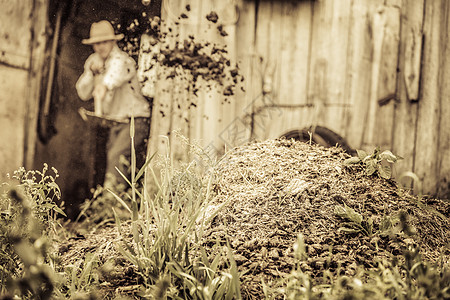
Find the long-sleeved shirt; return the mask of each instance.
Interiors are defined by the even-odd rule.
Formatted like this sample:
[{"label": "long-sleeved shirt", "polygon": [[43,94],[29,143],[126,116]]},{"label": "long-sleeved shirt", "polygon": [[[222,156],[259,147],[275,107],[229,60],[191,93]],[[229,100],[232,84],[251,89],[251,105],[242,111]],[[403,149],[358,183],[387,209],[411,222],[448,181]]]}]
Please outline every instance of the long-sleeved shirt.
[{"label": "long-sleeved shirt", "polygon": [[84,67],[84,72],[79,78],[76,84],[76,89],[80,98],[85,101],[92,99],[95,82],[97,79],[106,86],[107,92],[102,102],[102,112],[104,116],[121,121],[128,119],[132,116],[137,117],[150,117],[150,109],[149,104],[142,94],[140,84],[137,77],[135,62],[131,57],[116,46],[114,46],[104,64],[105,67],[100,79],[96,78],[90,68],[93,61],[101,59],[98,53],[91,54],[86,61]]}]

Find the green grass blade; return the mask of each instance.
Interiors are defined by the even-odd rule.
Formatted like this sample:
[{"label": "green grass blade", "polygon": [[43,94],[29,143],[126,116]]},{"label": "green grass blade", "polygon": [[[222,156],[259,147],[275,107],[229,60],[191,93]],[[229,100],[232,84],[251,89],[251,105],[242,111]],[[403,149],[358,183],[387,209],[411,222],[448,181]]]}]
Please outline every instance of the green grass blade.
[{"label": "green grass blade", "polygon": [[154,153],[145,163],[141,168],[136,176],[135,181],[139,180],[142,175],[143,175],[145,170],[149,164],[153,159],[155,157],[156,153]]},{"label": "green grass blade", "polygon": [[115,168],[116,170],[119,174],[126,182],[129,186],[132,186],[132,184],[128,178],[116,167]]},{"label": "green grass blade", "polygon": [[109,189],[106,190],[111,193],[118,202],[126,209],[131,213],[132,213],[132,212],[128,205],[117,195],[112,191]]}]

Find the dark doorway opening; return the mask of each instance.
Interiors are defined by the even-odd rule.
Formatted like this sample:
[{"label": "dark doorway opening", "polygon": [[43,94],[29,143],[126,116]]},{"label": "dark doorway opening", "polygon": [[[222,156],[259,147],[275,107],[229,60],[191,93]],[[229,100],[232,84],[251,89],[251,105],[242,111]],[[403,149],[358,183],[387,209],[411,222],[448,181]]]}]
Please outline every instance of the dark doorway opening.
[{"label": "dark doorway opening", "polygon": [[[50,37],[46,48],[46,67],[42,83],[42,92],[40,104],[38,134],[34,164],[34,169],[42,169],[43,162],[56,168],[60,176],[57,181],[61,189],[65,210],[69,218],[73,219],[78,216],[81,204],[92,195],[91,190],[104,181],[105,167],[107,129],[83,121],[78,113],[80,106],[93,111],[93,101],[84,102],[79,99],[75,87],[75,83],[82,72],[85,60],[92,52],[92,47],[82,44],[81,40],[89,36],[90,25],[94,22],[105,19],[110,21],[118,33],[125,33],[125,38],[119,43],[119,47],[125,47],[133,44],[134,49],[138,51],[139,39],[145,29],[145,20],[153,16],[160,16],[161,8],[161,0],[151,1],[149,5],[143,5],[141,0],[124,1],[120,0],[81,0],[71,1],[51,0],[49,7],[49,29]],[[136,51],[133,56],[137,62]]]}]

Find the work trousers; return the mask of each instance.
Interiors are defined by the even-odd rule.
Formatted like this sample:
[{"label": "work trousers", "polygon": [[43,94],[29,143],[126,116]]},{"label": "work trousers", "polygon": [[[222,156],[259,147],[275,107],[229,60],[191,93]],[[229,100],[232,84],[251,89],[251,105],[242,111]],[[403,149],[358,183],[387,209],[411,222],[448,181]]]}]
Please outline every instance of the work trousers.
[{"label": "work trousers", "polygon": [[[131,122],[126,124],[117,124],[111,127],[106,147],[107,154],[106,171],[106,176],[114,175],[117,183],[126,183],[122,176],[117,172],[116,167],[129,179],[130,179],[131,154],[132,149],[130,133],[130,128]],[[149,135],[150,123],[149,118],[138,117],[134,119],[134,125],[135,129],[134,136],[134,147],[136,155],[136,173],[144,164],[146,159],[147,145]],[[123,163],[123,158],[121,160],[121,155],[126,159],[125,162],[129,162],[129,165]]]}]

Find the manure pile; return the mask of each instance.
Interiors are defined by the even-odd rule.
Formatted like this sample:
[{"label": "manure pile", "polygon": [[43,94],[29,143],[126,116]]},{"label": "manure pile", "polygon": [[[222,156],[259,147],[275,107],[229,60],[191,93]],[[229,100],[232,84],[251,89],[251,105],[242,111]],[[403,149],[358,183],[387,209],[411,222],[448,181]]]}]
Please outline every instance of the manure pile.
[{"label": "manure pile", "polygon": [[[288,274],[295,265],[292,248],[299,233],[303,234],[308,257],[302,265],[302,270],[308,272],[318,284],[325,269],[348,275],[354,275],[359,264],[368,268],[377,267],[377,260],[401,254],[401,246],[420,245],[424,258],[437,262],[442,253],[447,263],[450,256],[448,245],[450,232],[449,219],[450,206],[448,202],[437,200],[422,200],[422,205],[417,204],[418,199],[399,189],[394,181],[365,175],[361,166],[351,169],[342,164],[349,156],[339,148],[325,148],[300,142],[284,140],[275,140],[241,146],[229,152],[214,170],[218,177],[214,187],[218,195],[217,203],[230,201],[214,219],[207,233],[207,244],[228,239],[234,251],[239,270],[247,272],[241,279],[244,298],[263,298],[261,280],[269,283]],[[363,226],[373,221],[373,233],[391,225],[398,228],[402,211],[415,234],[409,237],[400,229],[394,234],[383,234],[346,233],[340,229],[346,220],[336,214],[337,210],[347,206],[363,217]]]},{"label": "manure pile", "polygon": [[[418,244],[424,259],[437,263],[442,256],[444,263],[449,263],[450,253],[448,246],[450,231],[449,219],[450,205],[447,201],[432,199],[418,199],[399,189],[394,181],[366,175],[361,167],[347,168],[342,162],[350,156],[339,148],[328,148],[290,140],[272,140],[238,147],[228,152],[213,170],[216,177],[212,186],[217,196],[213,207],[226,203],[205,229],[202,242],[206,250],[215,251],[217,242],[225,246],[229,240],[241,277],[241,291],[244,299],[264,299],[262,280],[270,285],[289,274],[298,261],[294,258],[293,247],[299,234],[303,234],[307,257],[301,264],[302,270],[311,276],[313,284],[321,284],[325,270],[339,275],[354,276],[360,266],[368,269],[377,267],[377,260],[388,259],[398,255],[401,260],[402,248]],[[102,289],[105,294],[132,294],[138,290],[139,276],[135,267],[118,253],[115,244],[131,244],[132,236],[129,221],[122,223],[122,236],[114,225],[104,226],[71,238],[60,246],[60,253],[66,265],[74,264],[91,252],[95,252],[102,263],[113,257],[116,265],[103,280]],[[369,219],[373,224],[372,235],[362,232],[348,234],[341,229],[346,221],[335,213],[346,206],[362,217],[362,226],[368,228]],[[405,235],[406,228],[399,228],[401,215],[406,217],[413,235]],[[389,225],[395,229],[380,235],[383,227],[389,229]]]}]

